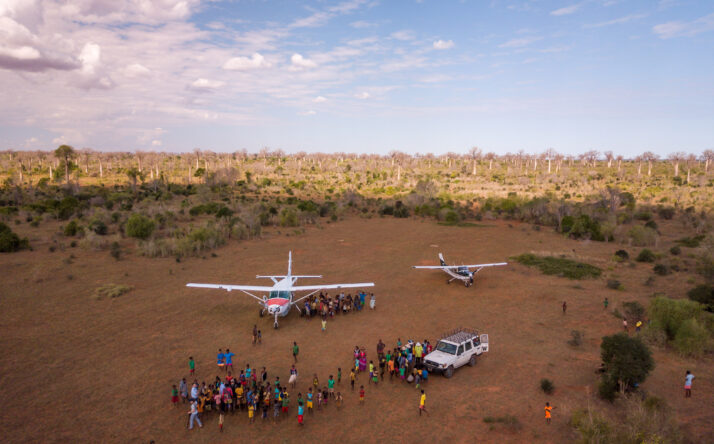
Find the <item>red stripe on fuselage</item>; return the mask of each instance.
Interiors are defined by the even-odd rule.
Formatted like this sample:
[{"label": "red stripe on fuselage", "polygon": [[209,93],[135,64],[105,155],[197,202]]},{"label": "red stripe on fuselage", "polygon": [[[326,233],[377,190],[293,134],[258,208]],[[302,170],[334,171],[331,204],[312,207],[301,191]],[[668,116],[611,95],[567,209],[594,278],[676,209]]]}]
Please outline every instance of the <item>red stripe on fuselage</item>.
[{"label": "red stripe on fuselage", "polygon": [[279,298],[272,298],[267,300],[266,302],[268,306],[273,305],[283,306],[291,302],[287,299]]}]

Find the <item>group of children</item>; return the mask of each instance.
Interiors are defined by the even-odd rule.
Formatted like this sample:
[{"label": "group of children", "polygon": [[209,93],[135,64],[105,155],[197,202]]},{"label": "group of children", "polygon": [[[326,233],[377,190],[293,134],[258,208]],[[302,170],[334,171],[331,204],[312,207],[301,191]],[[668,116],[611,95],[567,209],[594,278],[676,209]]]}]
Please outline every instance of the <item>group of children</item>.
[{"label": "group of children", "polygon": [[[309,319],[314,316],[328,317],[332,318],[337,314],[347,314],[353,311],[358,312],[364,308],[366,301],[368,295],[364,292],[357,293],[354,297],[350,294],[341,293],[332,297],[321,292],[316,296],[311,296],[305,301],[302,316],[306,316]],[[373,292],[369,297],[369,305],[371,309],[375,309],[376,305],[376,298]]]},{"label": "group of children", "polygon": [[[219,348],[217,363],[219,371],[226,372],[223,377],[217,376],[212,383],[200,382],[195,377],[196,365],[193,357],[189,357],[189,374],[194,377],[193,382],[189,385],[186,378],[182,378],[178,385],[173,385],[171,391],[171,401],[177,409],[180,403],[189,403],[190,409],[188,413],[186,428],[193,429],[195,423],[202,428],[205,416],[211,412],[217,412],[219,429],[222,433],[226,415],[241,412],[247,413],[249,422],[253,423],[258,415],[264,420],[269,420],[269,412],[272,406],[272,419],[276,421],[289,415],[291,398],[287,386],[282,385],[278,376],[271,385],[265,366],[258,372],[248,364],[237,375],[233,375],[233,359],[235,355],[228,349],[224,352]],[[335,390],[337,385],[341,385],[342,371],[338,367],[336,379],[330,374],[326,385],[320,386],[317,374],[313,376],[312,386],[307,389],[304,397],[300,391],[295,399],[298,424],[303,426],[305,410],[311,414],[314,409],[321,410],[327,407],[330,400],[339,408],[343,405],[344,399],[341,392]],[[289,385],[294,390],[297,384],[297,370],[294,363],[290,369]],[[365,392],[363,385],[359,392],[359,403],[364,404]],[[298,351],[297,344],[293,345],[293,355],[296,362]]]},{"label": "group of children", "polygon": [[428,379],[429,373],[427,368],[423,363],[423,357],[432,351],[432,346],[426,338],[422,343],[409,340],[404,345],[399,337],[394,348],[385,352],[386,346],[380,339],[377,345],[377,364],[371,359],[367,365],[367,354],[364,347],[355,346],[353,353],[354,365],[351,375],[351,385],[354,390],[355,373],[369,372],[368,382],[376,384],[385,377],[385,372],[388,372],[390,380],[396,377],[405,382],[414,383],[418,390]]}]

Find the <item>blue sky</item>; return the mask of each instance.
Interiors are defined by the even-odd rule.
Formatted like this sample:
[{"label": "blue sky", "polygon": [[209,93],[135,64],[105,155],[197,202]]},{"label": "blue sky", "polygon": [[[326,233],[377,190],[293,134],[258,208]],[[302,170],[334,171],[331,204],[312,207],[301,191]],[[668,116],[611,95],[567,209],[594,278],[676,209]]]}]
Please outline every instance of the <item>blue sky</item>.
[{"label": "blue sky", "polygon": [[0,149],[48,149],[64,143],[101,150],[188,151],[197,148],[216,151],[257,150],[263,147],[291,152],[302,151],[387,153],[392,150],[426,153],[465,152],[473,145],[492,152],[541,152],[550,147],[564,153],[578,153],[593,149],[634,156],[649,149],[663,155],[676,151],[697,153],[714,147],[714,2],[666,0],[658,1],[597,0],[569,1],[348,0],[340,2],[155,0],[4,0],[0,5],[0,91],[4,104],[0,113]]}]

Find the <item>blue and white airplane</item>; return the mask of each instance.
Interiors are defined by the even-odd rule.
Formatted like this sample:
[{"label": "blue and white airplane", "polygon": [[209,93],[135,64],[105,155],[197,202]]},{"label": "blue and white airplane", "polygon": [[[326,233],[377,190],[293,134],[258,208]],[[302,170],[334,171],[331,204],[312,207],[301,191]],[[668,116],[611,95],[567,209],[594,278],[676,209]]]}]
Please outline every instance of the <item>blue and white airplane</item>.
[{"label": "blue and white airplane", "polygon": [[[452,279],[447,280],[447,284],[452,282],[453,280],[457,279],[462,281],[466,287],[473,285],[474,279],[474,275],[482,269],[487,267],[502,266],[508,265],[506,262],[500,263],[479,264],[467,265],[447,265],[441,252],[438,254],[441,266],[413,266],[413,268],[420,269],[440,269],[447,273]],[[476,269],[473,271],[470,269]]]}]

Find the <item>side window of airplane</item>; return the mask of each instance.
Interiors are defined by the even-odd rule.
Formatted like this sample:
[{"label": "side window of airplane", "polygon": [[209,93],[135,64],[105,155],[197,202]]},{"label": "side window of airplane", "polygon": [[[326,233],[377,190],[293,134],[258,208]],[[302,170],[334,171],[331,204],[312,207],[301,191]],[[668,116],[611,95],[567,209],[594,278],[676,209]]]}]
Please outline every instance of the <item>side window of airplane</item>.
[{"label": "side window of airplane", "polygon": [[458,350],[457,355],[459,355],[459,356],[463,354],[464,350],[464,346],[462,345],[460,346],[459,346]]},{"label": "side window of airplane", "polygon": [[468,351],[472,349],[472,345],[470,341],[467,341],[465,344],[465,350]]}]

